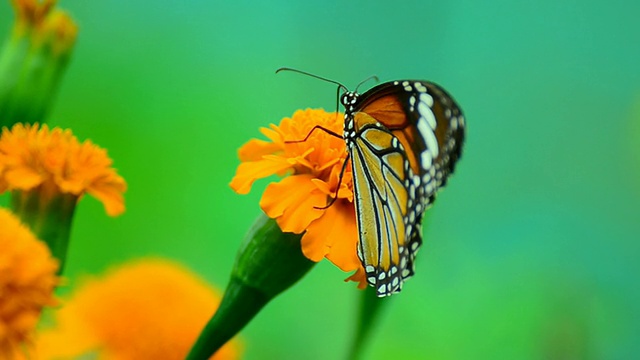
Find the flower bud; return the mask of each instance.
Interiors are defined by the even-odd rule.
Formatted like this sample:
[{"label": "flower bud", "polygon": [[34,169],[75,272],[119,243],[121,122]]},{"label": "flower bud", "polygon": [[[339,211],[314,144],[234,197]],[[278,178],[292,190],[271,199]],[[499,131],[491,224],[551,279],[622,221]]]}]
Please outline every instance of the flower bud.
[{"label": "flower bud", "polygon": [[55,7],[55,1],[23,0],[13,0],[16,17],[12,33],[0,53],[0,127],[5,126],[9,127],[18,122],[27,123],[44,122],[54,96],[71,55],[77,34],[77,26],[68,15]]}]

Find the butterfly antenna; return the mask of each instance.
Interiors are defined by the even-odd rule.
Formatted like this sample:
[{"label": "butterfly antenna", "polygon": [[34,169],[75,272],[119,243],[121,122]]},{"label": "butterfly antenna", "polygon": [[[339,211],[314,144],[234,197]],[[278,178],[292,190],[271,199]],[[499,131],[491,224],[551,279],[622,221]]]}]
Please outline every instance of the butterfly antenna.
[{"label": "butterfly antenna", "polygon": [[321,80],[338,85],[339,89],[341,88],[346,91],[348,91],[348,89],[342,84],[336,81],[313,74],[303,71],[291,68],[285,67],[283,67],[276,70],[276,74],[282,71],[290,71],[298,73],[312,77]]},{"label": "butterfly antenna", "polygon": [[358,89],[361,85],[362,85],[368,81],[373,79],[374,80],[377,82],[379,82],[379,78],[375,75],[373,75],[369,77],[360,82],[355,89],[356,93]]}]

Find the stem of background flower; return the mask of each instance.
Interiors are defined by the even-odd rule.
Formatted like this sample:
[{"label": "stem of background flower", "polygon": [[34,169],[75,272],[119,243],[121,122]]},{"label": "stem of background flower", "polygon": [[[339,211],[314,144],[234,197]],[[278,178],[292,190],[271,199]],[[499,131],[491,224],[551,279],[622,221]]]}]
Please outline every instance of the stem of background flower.
[{"label": "stem of background flower", "polygon": [[357,360],[361,358],[366,344],[371,332],[380,316],[381,311],[386,304],[390,302],[391,298],[378,298],[376,291],[373,287],[368,286],[365,290],[361,292],[359,303],[360,303],[358,317],[357,328],[355,336],[347,359],[352,360]]},{"label": "stem of background flower", "polygon": [[283,233],[275,221],[262,214],[256,221],[248,233],[240,249],[233,268],[231,278],[224,295],[220,306],[203,330],[188,356],[187,360],[202,360],[207,359],[236,334],[271,300],[303,277],[316,264],[303,256],[300,241],[302,234]]},{"label": "stem of background flower", "polygon": [[[17,122],[26,123],[44,123],[63,74],[69,61],[73,47],[75,35],[72,40],[59,39],[59,34],[55,33],[61,28],[52,28],[46,33],[33,27],[38,26],[43,28],[44,24],[15,25],[12,33],[4,45],[0,53],[0,127],[5,126],[9,128]],[[70,27],[75,27],[71,19],[65,16],[64,25]]]},{"label": "stem of background flower", "polygon": [[39,52],[30,51],[24,54],[25,41],[13,40],[6,45],[0,58],[0,81],[3,85],[0,89],[0,125],[10,127],[17,122],[26,123],[44,123],[61,77],[66,65],[68,58],[51,58],[50,54]]},{"label": "stem of background flower", "polygon": [[12,212],[21,219],[21,221],[31,229],[36,236],[47,244],[52,254],[60,263],[58,274],[62,273],[66,257],[70,234],[71,224],[78,197],[72,194],[57,194],[53,196],[44,196],[41,192],[36,190],[26,191],[16,191],[12,191],[11,202]]},{"label": "stem of background flower", "polygon": [[12,119],[17,118],[13,112],[16,107],[11,105],[15,103],[14,97],[16,97],[14,89],[19,82],[22,72],[20,71],[22,60],[26,58],[30,44],[26,37],[19,37],[11,36],[4,45],[0,54],[0,89],[0,127],[5,126],[10,127],[13,123]]}]

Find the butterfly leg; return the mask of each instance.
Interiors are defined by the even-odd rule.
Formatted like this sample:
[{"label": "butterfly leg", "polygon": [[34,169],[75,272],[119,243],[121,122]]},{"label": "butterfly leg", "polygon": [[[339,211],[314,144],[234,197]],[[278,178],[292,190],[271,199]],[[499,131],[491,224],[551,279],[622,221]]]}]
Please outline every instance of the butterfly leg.
[{"label": "butterfly leg", "polygon": [[[340,188],[344,174],[349,158],[350,154],[347,154],[347,157],[346,157],[340,172],[338,185],[335,193],[330,201],[326,206],[322,207],[315,207],[313,208],[323,210],[328,208],[333,205],[333,203],[337,200],[338,196],[338,192]],[[305,142],[311,135],[315,130],[321,130],[328,134],[342,139],[343,137],[339,134],[335,132],[323,127],[319,125],[315,125],[309,132],[305,137],[305,138],[301,140],[297,140],[285,141],[285,143],[296,143]]]},{"label": "butterfly leg", "polygon": [[340,138],[342,138],[342,136],[341,135],[330,130],[319,125],[315,125],[309,132],[305,137],[304,139],[300,140],[295,140],[285,141],[285,143],[296,143],[305,142],[311,135],[315,130],[321,130],[332,136]]}]

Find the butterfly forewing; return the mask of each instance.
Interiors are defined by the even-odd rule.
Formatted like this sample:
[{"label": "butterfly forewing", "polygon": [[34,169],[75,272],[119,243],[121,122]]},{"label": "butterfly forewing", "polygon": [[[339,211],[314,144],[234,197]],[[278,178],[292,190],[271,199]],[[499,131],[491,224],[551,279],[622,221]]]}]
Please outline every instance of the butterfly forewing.
[{"label": "butterfly forewing", "polygon": [[408,80],[391,82],[379,85],[361,95],[354,103],[342,100],[346,108],[345,119],[345,136],[352,163],[359,235],[358,253],[367,274],[367,281],[376,288],[379,296],[385,296],[400,291],[404,281],[413,275],[413,264],[416,253],[422,243],[420,226],[423,213],[433,200],[438,189],[443,186],[461,154],[461,146],[464,139],[464,119],[455,101],[439,86],[429,82]]},{"label": "butterfly forewing", "polygon": [[359,255],[364,264],[369,283],[375,286],[379,294],[386,294],[398,290],[402,280],[399,264],[406,264],[409,259],[406,243],[406,234],[405,221],[410,195],[406,187],[407,173],[405,166],[407,162],[402,146],[390,131],[381,126],[372,118],[364,113],[355,113],[355,119],[358,124],[356,131],[359,135],[352,140],[350,147],[359,233],[359,241],[358,245]]}]

